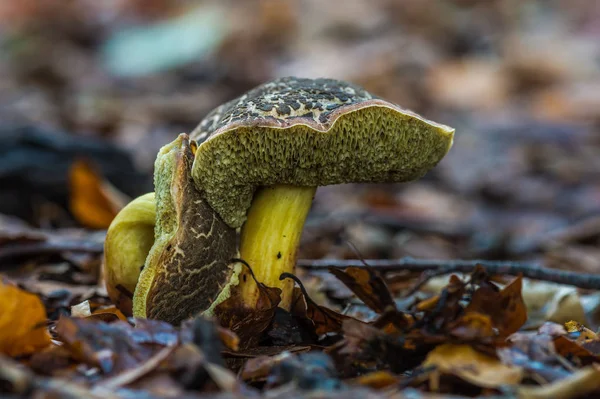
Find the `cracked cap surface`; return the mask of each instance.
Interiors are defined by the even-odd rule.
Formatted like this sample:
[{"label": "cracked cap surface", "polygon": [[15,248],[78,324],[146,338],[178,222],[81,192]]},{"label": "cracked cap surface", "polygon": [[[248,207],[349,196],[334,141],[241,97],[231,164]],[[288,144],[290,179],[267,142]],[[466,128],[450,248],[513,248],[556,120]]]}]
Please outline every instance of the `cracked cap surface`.
[{"label": "cracked cap surface", "polygon": [[404,182],[418,179],[438,163],[449,150],[453,141],[454,129],[428,120],[412,112],[374,96],[362,88],[351,83],[330,79],[310,79],[287,77],[268,82],[215,109],[206,116],[190,136],[199,143],[194,162],[192,174],[197,187],[204,192],[207,201],[231,227],[238,228],[243,224],[255,190],[260,186],[283,184],[307,186],[368,182]]}]

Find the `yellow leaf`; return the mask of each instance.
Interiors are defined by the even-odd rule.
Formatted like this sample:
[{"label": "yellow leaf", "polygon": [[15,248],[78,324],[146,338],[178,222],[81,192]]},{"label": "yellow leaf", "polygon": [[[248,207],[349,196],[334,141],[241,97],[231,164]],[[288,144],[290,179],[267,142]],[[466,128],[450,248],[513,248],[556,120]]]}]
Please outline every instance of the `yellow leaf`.
[{"label": "yellow leaf", "polygon": [[107,182],[103,180],[97,171],[87,162],[78,159],[71,167],[69,175],[70,197],[70,210],[78,221],[87,227],[93,228],[106,229],[110,224],[121,208],[125,205],[127,201],[124,195],[118,191]]},{"label": "yellow leaf", "polygon": [[423,367],[434,366],[440,372],[453,375],[480,387],[495,388],[505,385],[512,385],[520,383],[522,376],[522,369],[515,367],[502,364],[498,359],[476,351],[471,346],[467,345],[444,344],[437,347],[429,353],[426,359],[423,363]]},{"label": "yellow leaf", "polygon": [[389,387],[398,384],[400,377],[393,374],[389,371],[384,370],[380,370],[363,375],[351,381],[352,383],[365,386],[376,389],[381,389]]},{"label": "yellow leaf", "polygon": [[597,334],[583,325],[575,321],[571,320],[571,321],[565,323],[565,327],[571,338],[576,338],[577,342],[583,342],[587,340],[598,340],[599,338]]},{"label": "yellow leaf", "polygon": [[50,336],[45,325],[46,323],[46,317],[45,308],[37,296],[24,291],[14,286],[6,285],[0,281],[0,352],[13,357],[23,355],[30,354],[44,348],[50,344]]}]

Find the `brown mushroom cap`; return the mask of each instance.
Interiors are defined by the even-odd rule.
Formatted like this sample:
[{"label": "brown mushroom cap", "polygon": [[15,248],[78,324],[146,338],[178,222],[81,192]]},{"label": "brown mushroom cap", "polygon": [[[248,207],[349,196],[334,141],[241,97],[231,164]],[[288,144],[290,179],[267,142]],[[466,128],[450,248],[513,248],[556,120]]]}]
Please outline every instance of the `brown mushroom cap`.
[{"label": "brown mushroom cap", "polygon": [[190,135],[199,142],[192,173],[196,186],[204,192],[207,201],[231,227],[239,227],[243,224],[256,187],[280,184],[315,186],[356,182],[404,182],[417,179],[440,161],[452,145],[454,129],[428,120],[412,112],[374,96],[359,86],[332,79],[309,79],[286,77],[264,84],[213,110]]}]

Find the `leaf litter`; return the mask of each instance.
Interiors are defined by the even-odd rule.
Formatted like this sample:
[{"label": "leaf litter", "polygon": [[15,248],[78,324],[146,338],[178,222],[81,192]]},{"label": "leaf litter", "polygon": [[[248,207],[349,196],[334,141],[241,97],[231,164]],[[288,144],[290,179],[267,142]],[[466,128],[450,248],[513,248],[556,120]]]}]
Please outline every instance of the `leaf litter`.
[{"label": "leaf litter", "polygon": [[[424,392],[479,394],[528,391],[527,395],[535,395],[531,388],[542,381],[548,384],[573,384],[572,379],[590,378],[587,374],[580,376],[577,370],[590,370],[600,355],[600,339],[596,333],[575,321],[563,325],[547,322],[536,332],[520,331],[527,320],[527,309],[522,296],[522,278],[518,277],[502,284],[493,281],[482,267],[465,276],[451,275],[439,292],[425,295],[404,290],[410,297],[394,297],[383,275],[371,267],[330,270],[356,297],[377,315],[363,320],[315,303],[299,278],[288,274],[280,278],[293,278],[296,284],[292,309],[289,313],[277,308],[279,290],[261,287],[262,308],[235,312],[239,305],[234,296],[217,312],[222,325],[201,317],[187,321],[178,327],[160,321],[128,319],[112,306],[86,300],[64,310],[47,324],[46,308],[52,310],[53,301],[27,292],[7,281],[2,285],[3,323],[1,340],[5,354],[19,360],[50,380],[69,378],[74,386],[65,385],[62,389],[80,389],[90,395],[98,391],[118,395],[145,390],[159,398],[161,388],[180,394],[189,393],[227,392],[238,395],[256,395],[285,388],[301,396],[317,390],[336,397],[357,386],[378,396],[393,390],[417,389]],[[1,378],[12,385],[11,376],[2,373]],[[15,328],[18,318],[29,323]]]}]

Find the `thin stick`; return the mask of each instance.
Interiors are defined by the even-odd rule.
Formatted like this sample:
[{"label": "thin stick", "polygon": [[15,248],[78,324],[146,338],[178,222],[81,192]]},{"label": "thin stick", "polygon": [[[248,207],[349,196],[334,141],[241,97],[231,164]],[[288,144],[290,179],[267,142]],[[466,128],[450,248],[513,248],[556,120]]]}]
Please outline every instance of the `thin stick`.
[{"label": "thin stick", "polygon": [[129,369],[115,376],[102,381],[97,384],[92,391],[97,394],[101,394],[107,391],[113,391],[123,386],[131,383],[146,375],[157,368],[174,350],[175,346],[167,346],[162,349],[137,367]]},{"label": "thin stick", "polygon": [[0,262],[5,262],[11,259],[22,257],[28,257],[44,255],[51,255],[63,252],[75,252],[97,254],[101,254],[103,251],[103,243],[81,241],[81,242],[76,241],[61,243],[46,241],[41,241],[39,242],[7,245],[0,248]]},{"label": "thin stick", "polygon": [[484,267],[488,273],[495,275],[517,275],[521,274],[525,277],[533,279],[546,281],[588,289],[600,290],[600,275],[574,272],[544,268],[541,264],[504,261],[478,260],[429,260],[406,257],[401,259],[383,260],[379,259],[355,260],[335,260],[331,259],[311,260],[298,260],[297,265],[303,268],[316,270],[321,269],[354,267],[365,268],[363,262],[382,273],[405,271],[418,272],[432,271],[436,275],[456,273],[471,273],[477,265]]}]

